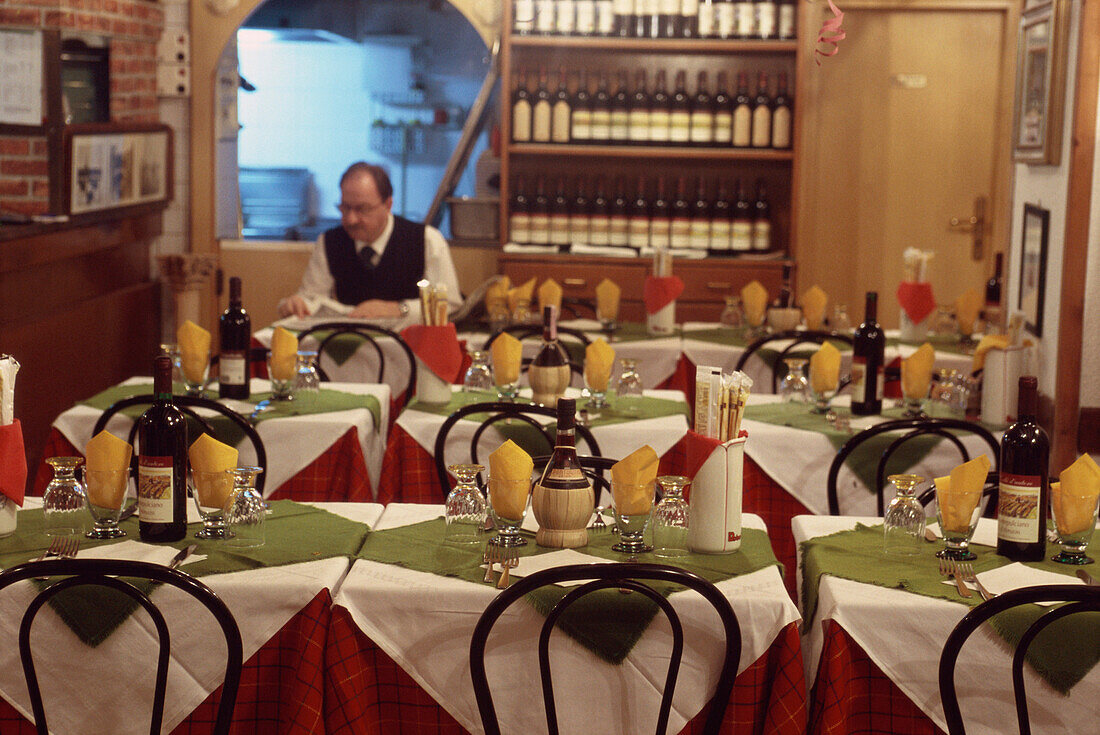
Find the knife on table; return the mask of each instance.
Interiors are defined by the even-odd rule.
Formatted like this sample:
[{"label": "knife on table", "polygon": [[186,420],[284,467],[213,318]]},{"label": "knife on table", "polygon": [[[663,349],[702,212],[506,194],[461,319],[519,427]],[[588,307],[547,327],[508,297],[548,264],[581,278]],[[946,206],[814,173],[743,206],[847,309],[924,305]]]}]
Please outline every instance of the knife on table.
[{"label": "knife on table", "polygon": [[171,560],[168,565],[168,569],[176,569],[190,554],[194,552],[197,547],[197,544],[191,544],[178,552]]},{"label": "knife on table", "polygon": [[1087,585],[1094,586],[1100,586],[1100,583],[1088,572],[1080,568],[1076,573],[1079,578]]}]

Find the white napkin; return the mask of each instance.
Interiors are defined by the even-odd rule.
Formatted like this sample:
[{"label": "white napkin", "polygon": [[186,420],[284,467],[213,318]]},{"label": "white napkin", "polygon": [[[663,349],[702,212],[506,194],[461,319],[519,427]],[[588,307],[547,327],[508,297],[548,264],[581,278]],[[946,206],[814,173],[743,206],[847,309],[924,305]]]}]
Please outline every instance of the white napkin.
[{"label": "white napkin", "polygon": [[[119,543],[83,549],[78,552],[77,557],[84,559],[102,559],[143,561],[166,566],[177,553],[177,549],[167,546],[150,544],[132,540],[126,540]],[[204,560],[207,556],[193,553],[182,562],[181,566],[185,566],[193,562]]]},{"label": "white napkin", "polygon": [[[970,543],[984,546],[993,547],[997,547],[997,527],[995,522],[990,523],[979,523],[974,533],[971,538]],[[927,527],[939,538],[943,538],[937,522],[932,522]]]},{"label": "white napkin", "polygon": [[[1011,590],[1030,586],[1076,584],[1085,584],[1075,577],[1033,568],[1020,563],[1013,563],[1008,565],[984,572],[977,575],[980,580],[992,594],[1001,594]],[[1045,602],[1040,604],[1046,606],[1057,604],[1059,602]]]},{"label": "white napkin", "polygon": [[[615,563],[609,560],[581,553],[571,549],[564,549],[558,551],[527,557],[520,557],[518,566],[512,569],[511,574],[515,576],[527,576],[546,569],[576,564],[601,563]],[[572,586],[582,584],[586,579],[560,583],[564,586]]]}]

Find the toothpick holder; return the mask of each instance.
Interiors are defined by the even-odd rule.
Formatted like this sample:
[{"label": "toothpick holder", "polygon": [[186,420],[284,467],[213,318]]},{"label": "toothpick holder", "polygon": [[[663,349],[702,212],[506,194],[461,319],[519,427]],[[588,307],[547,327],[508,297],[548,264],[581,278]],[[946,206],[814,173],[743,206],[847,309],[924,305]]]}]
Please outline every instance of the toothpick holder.
[{"label": "toothpick holder", "polygon": [[742,532],[742,505],[745,443],[748,437],[743,436],[717,446],[704,462],[694,477],[690,495],[690,515],[688,544],[692,552],[722,554],[735,552],[740,549]]}]

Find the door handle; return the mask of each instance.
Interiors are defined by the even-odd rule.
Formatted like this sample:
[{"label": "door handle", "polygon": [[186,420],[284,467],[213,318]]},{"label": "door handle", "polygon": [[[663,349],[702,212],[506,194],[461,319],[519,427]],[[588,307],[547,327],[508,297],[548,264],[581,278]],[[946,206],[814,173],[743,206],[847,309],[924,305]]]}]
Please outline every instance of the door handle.
[{"label": "door handle", "polygon": [[583,288],[586,284],[586,279],[574,278],[563,278],[563,285],[573,287],[581,287]]},{"label": "door handle", "polygon": [[969,232],[972,236],[972,259],[982,261],[984,245],[985,219],[985,210],[986,204],[984,196],[977,196],[974,202],[974,214],[964,218],[952,217],[949,221],[949,228],[959,232]]}]

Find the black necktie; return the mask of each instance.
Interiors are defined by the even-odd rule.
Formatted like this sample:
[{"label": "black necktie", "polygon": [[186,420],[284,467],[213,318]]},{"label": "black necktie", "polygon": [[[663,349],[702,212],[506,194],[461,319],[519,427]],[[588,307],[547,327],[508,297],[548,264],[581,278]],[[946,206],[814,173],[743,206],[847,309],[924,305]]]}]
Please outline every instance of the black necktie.
[{"label": "black necktie", "polygon": [[359,256],[362,263],[367,270],[372,270],[375,265],[376,252],[369,246],[360,251]]}]

